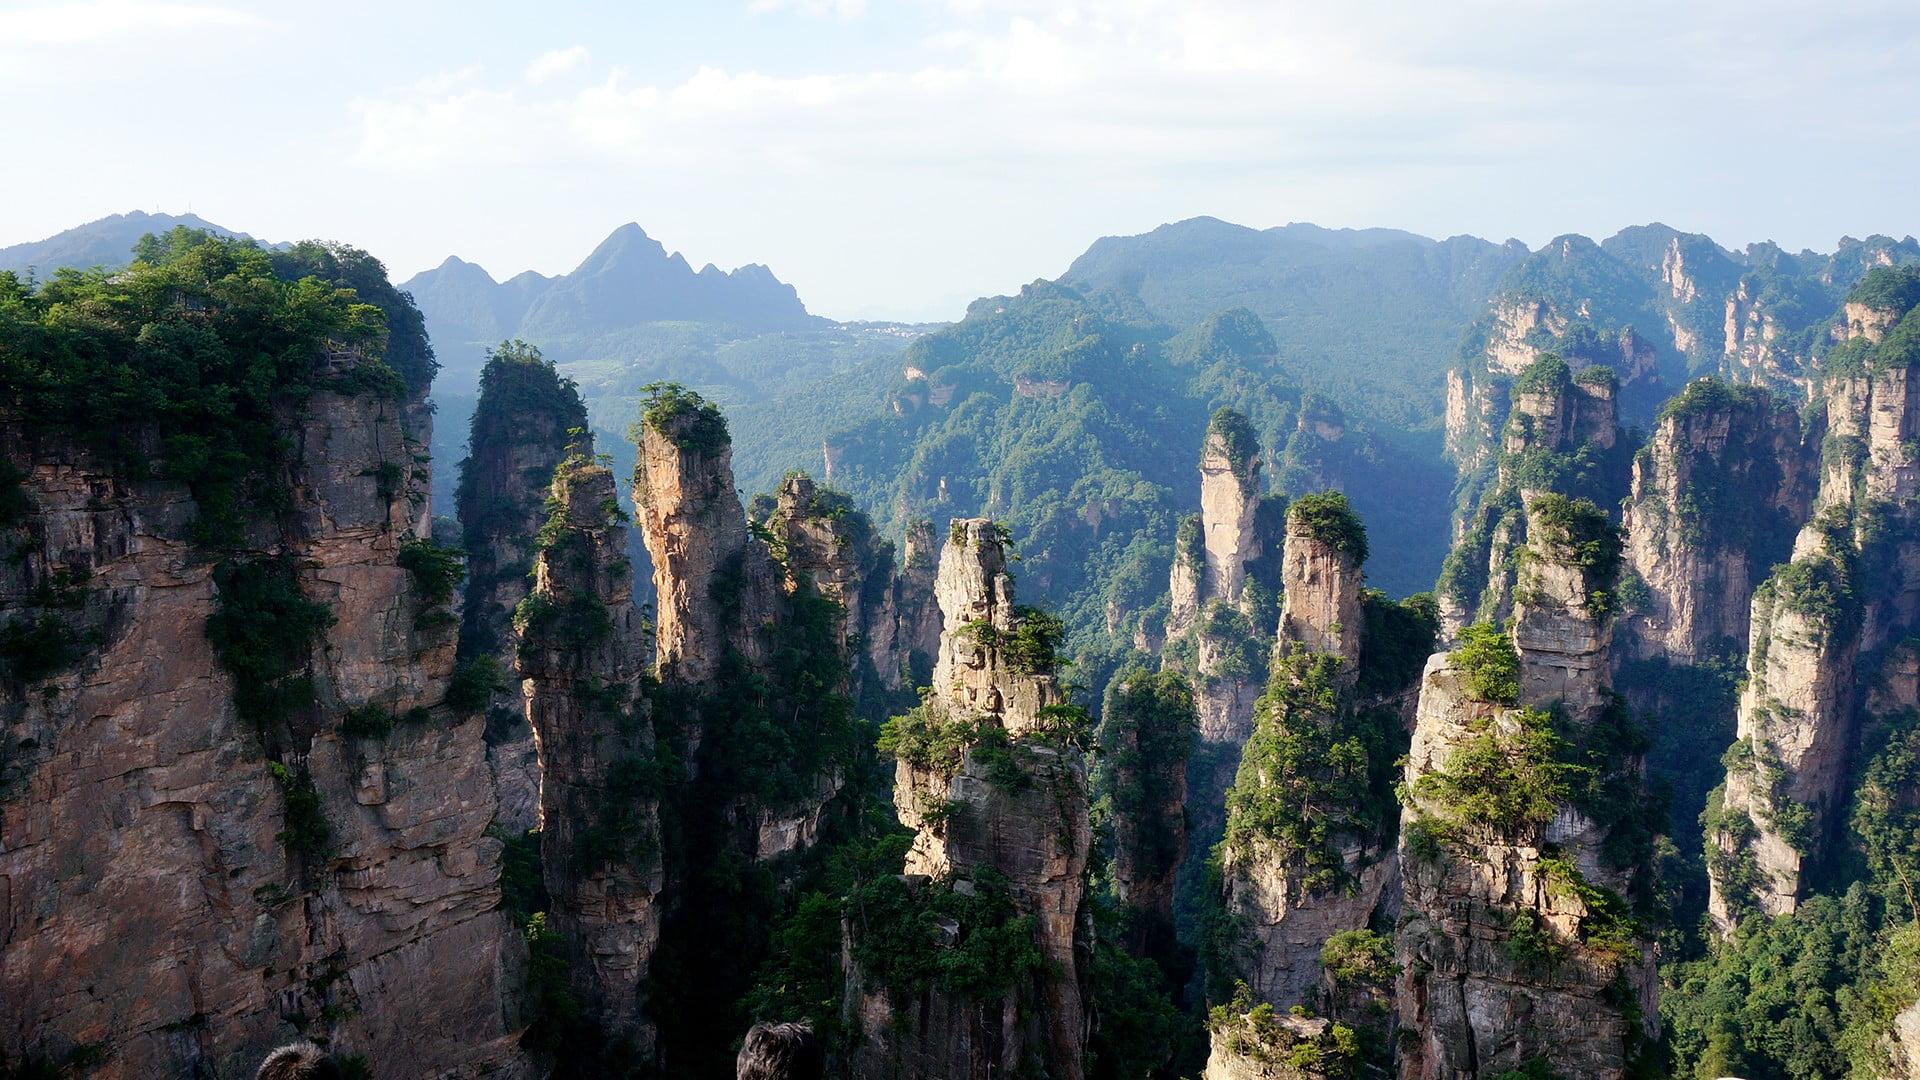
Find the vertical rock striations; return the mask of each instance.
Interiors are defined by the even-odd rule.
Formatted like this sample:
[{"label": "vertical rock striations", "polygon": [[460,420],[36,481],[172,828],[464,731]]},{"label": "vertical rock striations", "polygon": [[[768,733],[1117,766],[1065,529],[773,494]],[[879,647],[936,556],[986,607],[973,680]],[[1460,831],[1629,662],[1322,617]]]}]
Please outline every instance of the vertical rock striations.
[{"label": "vertical rock striations", "polygon": [[835,640],[853,663],[853,692],[857,701],[879,704],[881,714],[904,693],[910,703],[912,688],[925,682],[938,648],[938,614],[933,599],[930,547],[932,530],[925,525],[909,534],[905,567],[897,574],[891,544],[877,536],[869,520],[840,492],[818,487],[808,475],[796,472],[786,477],[762,526],[785,569],[787,592],[811,589],[841,608]]},{"label": "vertical rock striations", "polygon": [[[1359,667],[1370,660],[1384,670],[1386,661],[1362,653],[1366,625],[1360,567],[1367,554],[1365,529],[1339,494],[1303,496],[1288,509],[1279,654],[1227,800],[1225,839],[1218,849],[1228,915],[1238,934],[1220,958],[1241,981],[1241,997],[1214,1015],[1209,1079],[1287,1074],[1268,1068],[1289,1059],[1286,1049],[1301,1042],[1328,1042],[1327,1070],[1361,1068],[1353,1028],[1363,1017],[1343,1014],[1323,955],[1334,939],[1387,954],[1387,942],[1370,928],[1391,918],[1396,867],[1392,841],[1398,818],[1392,788],[1393,765],[1406,746],[1397,710],[1382,701],[1361,702]],[[1272,1016],[1298,1006],[1343,1018],[1336,1032],[1323,1019],[1276,1029]],[[1402,610],[1377,599],[1384,621]],[[1418,651],[1432,647],[1430,621]]]},{"label": "vertical rock striations", "polygon": [[[660,933],[663,875],[659,797],[672,776],[661,758],[652,728],[653,703],[643,694],[646,650],[641,619],[632,602],[632,573],[626,555],[626,534],[610,471],[592,462],[590,442],[556,468],[551,485],[550,516],[541,531],[533,588],[514,616],[527,719],[539,738],[542,870],[551,904],[549,925],[563,941],[575,991],[597,1040],[623,1040],[644,1056],[652,1051],[655,1032],[643,1013],[643,991]],[[554,1047],[574,1054],[586,1048]]]},{"label": "vertical rock striations", "polygon": [[[58,370],[60,334],[91,334],[128,364],[87,385],[86,424],[70,423],[52,382],[0,421],[8,485],[0,618],[6,629],[0,714],[0,1051],[13,1061],[38,1054],[102,1077],[250,1074],[269,1047],[303,1034],[368,1061],[375,1078],[530,1075],[517,1042],[520,947],[499,907],[499,844],[484,834],[494,808],[480,721],[445,705],[455,656],[451,595],[459,564],[418,531],[426,506],[422,448],[404,422],[421,397],[380,360],[380,320],[338,293],[288,281],[250,244],[176,235],[165,252],[94,288],[107,303],[88,327],[41,325],[47,370]],[[181,360],[171,344],[196,341],[195,397],[157,379]],[[198,407],[218,395],[219,421],[202,426]],[[5,317],[31,319],[38,300],[22,300]],[[169,403],[121,417],[125,400]]]},{"label": "vertical rock striations", "polygon": [[1465,629],[1459,649],[1432,658],[1425,673],[1407,770],[1400,850],[1405,892],[1396,945],[1401,972],[1397,998],[1401,1031],[1399,1075],[1409,1080],[1499,1074],[1542,1058],[1554,1072],[1585,1077],[1621,1077],[1654,1031],[1652,952],[1633,903],[1647,894],[1654,808],[1642,791],[1637,738],[1607,684],[1610,605],[1620,559],[1618,534],[1593,505],[1547,494],[1528,504],[1528,539],[1511,638],[1484,624]]},{"label": "vertical rock striations", "polygon": [[1795,541],[1793,559],[1754,594],[1747,682],[1741,697],[1736,741],[1726,754],[1727,782],[1708,804],[1710,911],[1724,933],[1749,911],[1777,915],[1795,911],[1805,891],[1807,870],[1833,852],[1860,750],[1861,712],[1871,688],[1883,684],[1887,649],[1920,625],[1920,515],[1912,508],[1920,487],[1920,400],[1916,400],[1914,339],[1920,336],[1920,272],[1875,270],[1851,293],[1844,310],[1846,340],[1825,357],[1822,386],[1825,420],[1817,514]]},{"label": "vertical rock striations", "polygon": [[1273,529],[1263,511],[1258,440],[1246,418],[1231,409],[1221,409],[1211,421],[1201,460],[1201,514],[1180,527],[1170,585],[1171,608],[1166,627],[1168,664],[1185,669],[1194,677],[1202,741],[1237,749],[1247,738],[1253,700],[1264,678],[1265,625],[1270,625],[1276,582],[1260,580],[1259,568],[1273,562],[1265,557]]},{"label": "vertical rock striations", "polygon": [[1623,513],[1629,581],[1643,585],[1621,625],[1622,652],[1630,658],[1696,663],[1741,650],[1747,638],[1752,594],[1767,569],[1790,557],[1793,533],[1809,513],[1814,480],[1811,457],[1804,452],[1798,416],[1791,408],[1777,407],[1766,390],[1697,379],[1663,409],[1652,437],[1635,459],[1631,492]]},{"label": "vertical rock striations", "polygon": [[[903,878],[885,879],[856,900],[852,920],[848,1006],[863,1038],[853,1057],[853,1074],[862,1077],[992,1077],[1036,1065],[1055,1077],[1081,1077],[1086,1045],[1087,862],[1091,843],[1084,758],[1085,712],[1067,705],[1055,676],[1058,620],[1014,604],[1002,535],[989,520],[954,521],[935,589],[946,621],[932,690],[920,707],[888,724],[882,746],[898,760],[894,799],[902,821],[916,833]],[[914,959],[929,926],[958,963],[941,962],[929,973]]]},{"label": "vertical rock striations", "polygon": [[[512,622],[514,609],[528,593],[536,538],[549,515],[546,505],[555,469],[584,436],[588,416],[575,388],[531,347],[514,341],[493,351],[480,374],[480,394],[470,428],[469,455],[462,463],[456,501],[469,573],[460,637],[460,659],[470,663],[483,656],[491,659],[501,672],[512,671],[517,644]],[[498,820],[510,833],[523,834],[539,825],[540,772],[533,734],[517,689],[507,687],[494,693],[487,705],[489,755],[499,796]]]},{"label": "vertical rock striations", "polygon": [[[1437,591],[1444,631],[1450,637],[1471,621],[1504,619],[1511,611],[1518,553],[1527,544],[1525,507],[1536,494],[1557,491],[1612,505],[1628,488],[1628,448],[1619,435],[1616,398],[1617,380],[1610,368],[1589,365],[1576,372],[1562,359],[1547,353],[1520,372],[1511,382],[1512,409],[1503,430],[1496,469],[1481,477],[1478,500],[1465,506],[1458,540],[1445,561]],[[1465,488],[1470,495],[1477,489],[1471,481]]]}]

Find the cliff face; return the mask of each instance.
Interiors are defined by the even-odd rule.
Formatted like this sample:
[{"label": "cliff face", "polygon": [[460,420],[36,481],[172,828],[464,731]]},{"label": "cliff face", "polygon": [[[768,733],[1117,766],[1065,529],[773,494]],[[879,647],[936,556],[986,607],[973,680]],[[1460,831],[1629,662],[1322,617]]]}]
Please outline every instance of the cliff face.
[{"label": "cliff face", "polygon": [[1796,911],[1805,889],[1805,869],[1833,851],[1861,745],[1861,710],[1870,692],[1896,674],[1885,666],[1889,645],[1913,631],[1920,616],[1920,550],[1912,501],[1920,491],[1920,458],[1915,449],[1920,420],[1910,359],[1891,338],[1914,320],[1905,310],[1856,300],[1845,307],[1847,340],[1827,357],[1829,370],[1821,388],[1825,420],[1816,514],[1795,540],[1792,563],[1781,568],[1754,594],[1747,683],[1741,697],[1736,742],[1726,755],[1727,781],[1709,808],[1710,909],[1723,932],[1752,910],[1776,915]]},{"label": "cliff face", "polygon": [[1165,626],[1172,666],[1184,666],[1195,679],[1201,738],[1208,743],[1237,747],[1247,739],[1253,702],[1264,674],[1257,661],[1266,631],[1252,621],[1264,610],[1270,619],[1273,582],[1250,588],[1250,566],[1265,558],[1271,527],[1262,521],[1261,468],[1257,440],[1243,416],[1223,409],[1211,423],[1201,459],[1201,515],[1181,527],[1170,585],[1171,609]]},{"label": "cliff face", "polygon": [[1282,558],[1282,602],[1278,633],[1280,650],[1296,647],[1333,657],[1341,661],[1343,678],[1357,677],[1364,620],[1361,602],[1362,577],[1359,553],[1339,537],[1326,535],[1297,505],[1289,514]]},{"label": "cliff face", "polygon": [[1405,746],[1397,711],[1389,702],[1361,702],[1357,691],[1366,617],[1360,592],[1366,533],[1340,495],[1304,496],[1290,508],[1283,565],[1284,608],[1274,675],[1256,709],[1254,727],[1226,800],[1227,820],[1220,856],[1227,911],[1241,931],[1231,963],[1246,992],[1230,1007],[1227,1021],[1214,1023],[1207,1077],[1316,1075],[1287,1071],[1291,1046],[1327,1035],[1326,1020],[1312,1030],[1278,1029],[1255,1008],[1286,1012],[1295,1006],[1340,1015],[1322,953],[1334,939],[1386,942],[1368,928],[1393,921],[1398,866],[1391,842],[1396,821],[1390,788],[1393,763]]},{"label": "cliff face", "polygon": [[1647,590],[1621,624],[1623,651],[1633,658],[1697,663],[1747,641],[1751,595],[1767,569],[1789,556],[1792,532],[1808,517],[1815,477],[1812,457],[1805,450],[1797,414],[1776,406],[1766,390],[1727,387],[1710,381],[1693,383],[1664,413],[1646,448],[1635,458],[1630,499],[1623,510],[1629,571]]},{"label": "cliff face", "polygon": [[[525,1075],[515,1003],[523,950],[499,908],[499,843],[483,835],[494,809],[481,723],[443,705],[454,660],[453,621],[399,562],[427,503],[401,401],[316,391],[280,427],[291,448],[292,497],[286,514],[254,520],[245,549],[220,572],[187,537],[200,509],[183,485],[132,480],[94,454],[11,421],[0,434],[27,503],[7,538],[14,552],[0,596],[10,626],[47,619],[51,599],[84,647],[52,671],[17,654],[3,693],[6,763],[0,803],[0,1040],[11,1054],[93,1055],[92,1076],[249,1075],[268,1048],[301,1032],[367,1058],[376,1077]],[[236,685],[209,636],[219,611],[229,627],[253,604],[308,614],[324,603],[331,621],[285,655],[290,673],[273,695],[287,710],[277,719],[235,707]],[[268,622],[243,631],[258,642],[288,629]]]},{"label": "cliff face", "polygon": [[[460,657],[491,656],[503,672],[513,670],[517,636],[511,624],[514,610],[528,592],[536,536],[548,515],[545,505],[554,471],[588,424],[587,412],[575,389],[529,346],[498,349],[480,374],[480,396],[470,428],[469,457],[463,461],[456,500],[469,576],[460,635]],[[489,755],[499,799],[498,820],[510,832],[523,834],[539,825],[540,771],[534,736],[517,689],[498,690],[487,705]]]},{"label": "cliff face", "polygon": [[641,694],[646,655],[643,626],[632,601],[632,573],[626,557],[626,530],[608,508],[615,505],[613,474],[591,462],[591,447],[559,466],[551,486],[554,509],[543,536],[532,593],[519,615],[518,671],[523,681],[527,720],[539,736],[542,870],[551,902],[551,925],[564,941],[575,991],[603,1038],[629,1040],[642,1056],[653,1053],[653,1024],[642,1015],[643,989],[659,939],[664,875],[658,801],[664,783],[674,779],[660,761],[651,720],[653,703]]},{"label": "cliff face", "polygon": [[[1405,782],[1410,799],[1402,817],[1400,855],[1406,895],[1395,940],[1402,974],[1396,996],[1401,1030],[1399,1075],[1407,1079],[1492,1075],[1544,1057],[1556,1072],[1587,1077],[1620,1077],[1653,1028],[1655,984],[1651,953],[1626,898],[1644,890],[1650,851],[1621,852],[1608,844],[1618,829],[1629,837],[1645,825],[1630,820],[1646,812],[1624,713],[1606,690],[1609,619],[1596,599],[1610,591],[1609,563],[1617,559],[1618,541],[1598,510],[1551,496],[1529,506],[1529,540],[1511,639],[1489,628],[1467,636],[1461,650],[1431,658],[1424,676]],[[1625,795],[1625,805],[1588,805],[1573,797],[1558,760],[1585,759]]]},{"label": "cliff face", "polygon": [[1513,607],[1518,552],[1528,543],[1526,506],[1535,496],[1565,488],[1609,504],[1626,490],[1626,449],[1619,439],[1617,382],[1609,369],[1587,367],[1576,374],[1566,361],[1543,355],[1515,378],[1510,387],[1512,405],[1501,435],[1497,469],[1482,474],[1476,500],[1467,505],[1459,521],[1459,536],[1444,565],[1437,592],[1444,632],[1450,638],[1469,622],[1506,619]]},{"label": "cliff face", "polygon": [[[654,564],[658,664],[661,680],[694,685],[712,682],[731,648],[751,664],[765,663],[764,644],[756,634],[742,631],[772,621],[779,587],[776,569],[762,542],[750,541],[745,513],[732,484],[731,445],[716,411],[711,417],[696,409],[664,414],[655,422],[642,423],[634,496],[643,537]],[[728,603],[716,603],[716,590],[726,593]]]},{"label": "cliff face", "polygon": [[930,526],[924,525],[909,534],[904,566],[897,573],[891,551],[844,495],[820,489],[806,474],[796,473],[785,478],[765,525],[783,559],[788,593],[810,587],[842,609],[838,622],[838,644],[852,660],[855,698],[867,702],[896,697],[924,681],[939,647],[939,619],[933,596]]},{"label": "cliff face", "polygon": [[[1016,917],[1033,919],[1032,940],[1040,961],[1026,973],[1005,971],[1003,988],[968,994],[940,982],[917,990],[888,985],[883,973],[855,969],[847,996],[864,1038],[852,1064],[860,1077],[981,1077],[1008,1074],[1037,1058],[1052,1076],[1082,1077],[1087,1033],[1084,956],[1088,947],[1085,874],[1091,844],[1086,771],[1072,714],[1053,674],[1052,643],[1036,641],[1037,614],[1015,609],[1002,539],[987,519],[955,521],[941,560],[936,592],[945,621],[932,691],[920,709],[895,723],[897,766],[894,800],[902,823],[916,832],[905,873],[937,879],[930,887],[971,896],[1003,890]],[[982,933],[985,927],[956,925],[955,935]],[[864,939],[855,933],[856,957]]]}]

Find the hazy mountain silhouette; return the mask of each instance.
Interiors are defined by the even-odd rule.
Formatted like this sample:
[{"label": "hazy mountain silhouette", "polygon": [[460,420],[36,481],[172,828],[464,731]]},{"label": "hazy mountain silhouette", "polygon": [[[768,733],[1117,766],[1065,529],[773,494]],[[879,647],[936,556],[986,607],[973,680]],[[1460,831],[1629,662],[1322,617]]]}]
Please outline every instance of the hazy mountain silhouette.
[{"label": "hazy mountain silhouette", "polygon": [[207,221],[191,213],[183,215],[134,213],[116,214],[63,231],[47,239],[0,248],[0,269],[23,274],[31,269],[44,278],[61,268],[117,267],[130,262],[133,247],[144,234],[166,232],[177,226],[203,230],[224,236],[248,236]]}]

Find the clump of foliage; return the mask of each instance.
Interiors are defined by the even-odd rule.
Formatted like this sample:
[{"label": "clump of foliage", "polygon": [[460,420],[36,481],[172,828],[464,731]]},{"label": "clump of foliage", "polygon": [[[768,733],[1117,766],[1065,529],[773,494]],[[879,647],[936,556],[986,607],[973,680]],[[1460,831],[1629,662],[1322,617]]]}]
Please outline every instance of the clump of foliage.
[{"label": "clump of foliage", "polygon": [[342,732],[352,737],[363,738],[384,738],[402,723],[417,724],[424,723],[431,718],[427,709],[416,707],[403,714],[397,713],[390,707],[377,703],[370,703],[347,710],[342,725]]},{"label": "clump of foliage", "polygon": [[406,540],[400,547],[396,565],[410,573],[423,604],[432,607],[448,604],[452,600],[455,589],[465,576],[464,552],[457,548],[439,544],[429,536]]},{"label": "clump of foliage", "polygon": [[1511,704],[1519,698],[1519,656],[1510,638],[1495,624],[1483,622],[1464,627],[1459,636],[1460,643],[1449,656],[1449,662],[1460,675],[1467,693],[1476,700],[1492,703]]},{"label": "clump of foliage", "polygon": [[1050,675],[1056,673],[1062,662],[1056,653],[1065,638],[1065,626],[1058,617],[1036,608],[1022,605],[1014,609],[1015,623],[1012,631],[1001,643],[1001,655],[1014,673],[1036,675]]},{"label": "clump of foliage", "polygon": [[[641,387],[641,426],[658,432],[683,451],[705,455],[714,455],[731,444],[725,419],[719,408],[696,392],[674,382],[654,382]],[[638,428],[628,436],[636,443],[641,441]]]},{"label": "clump of foliage", "polygon": [[[0,393],[36,403],[27,421],[83,440],[103,450],[130,479],[151,475],[187,484],[199,511],[192,538],[219,549],[239,543],[251,521],[291,505],[280,426],[282,411],[318,389],[350,389],[334,382],[383,372],[404,394],[406,387],[382,361],[392,318],[413,309],[395,294],[392,313],[314,271],[313,260],[277,257],[247,241],[178,229],[143,242],[131,267],[114,273],[65,271],[37,287],[9,273],[0,274]],[[354,358],[344,375],[333,375],[321,361],[342,349]],[[356,265],[350,276],[371,286],[377,270]],[[364,253],[331,248],[335,263],[365,258]],[[157,460],[150,450],[149,437],[160,446]]]},{"label": "clump of foliage", "polygon": [[1360,1037],[1352,1028],[1337,1022],[1330,1024],[1323,1034],[1312,1038],[1285,1025],[1270,1003],[1255,1004],[1251,989],[1243,982],[1237,983],[1231,1002],[1213,1007],[1208,1014],[1208,1028],[1230,1054],[1290,1070],[1310,1070],[1312,1074],[1338,1079],[1357,1076],[1366,1063]]},{"label": "clump of foliage", "polygon": [[[956,889],[950,879],[917,888],[899,876],[880,876],[853,894],[846,907],[854,929],[853,957],[862,968],[898,998],[909,998],[930,987],[980,1001],[994,1000],[1015,988],[1022,980],[1043,975],[1047,963],[1034,942],[1035,917],[1019,914],[1003,876],[985,866],[972,870],[971,893]],[[941,924],[943,920],[958,925],[949,942]]]},{"label": "clump of foliage", "polygon": [[311,678],[302,674],[316,644],[336,620],[328,606],[308,599],[300,587],[291,555],[224,563],[215,570],[215,610],[207,620],[206,632],[224,666],[234,679],[234,705],[242,717],[262,727],[283,722],[293,711],[311,704],[316,691]]},{"label": "clump of foliage", "polygon": [[1592,501],[1585,499],[1569,499],[1553,492],[1537,496],[1529,506],[1530,521],[1540,534],[1538,538],[1554,557],[1579,569],[1587,591],[1587,611],[1594,618],[1603,618],[1612,613],[1618,604],[1615,592],[1622,564],[1622,544],[1619,531]]},{"label": "clump of foliage", "polygon": [[1359,669],[1358,690],[1364,695],[1393,693],[1412,685],[1419,677],[1438,637],[1440,626],[1437,601],[1431,593],[1416,594],[1398,602],[1390,600],[1384,592],[1370,588],[1362,591],[1361,598],[1365,627]]},{"label": "clump of foliage", "polygon": [[25,683],[38,682],[80,661],[85,654],[83,649],[84,639],[57,613],[44,613],[36,617],[15,618],[0,627],[0,668],[10,678]]},{"label": "clump of foliage", "polygon": [[270,772],[281,790],[285,801],[285,829],[276,836],[292,853],[313,856],[324,854],[331,837],[331,830],[321,809],[321,800],[310,773],[305,767],[293,768],[278,761],[268,761]]},{"label": "clump of foliage", "polygon": [[1441,767],[1416,779],[1412,792],[1451,825],[1465,827],[1484,834],[1515,835],[1529,832],[1549,822],[1568,795],[1578,768],[1560,760],[1566,744],[1554,730],[1552,715],[1533,708],[1514,709],[1500,718],[1483,720],[1475,732],[1455,747]]},{"label": "clump of foliage", "polygon": [[490,655],[482,654],[470,657],[457,663],[450,680],[445,702],[456,714],[468,716],[478,713],[485,708],[493,695],[508,689],[506,675],[497,659]]},{"label": "clump of foliage", "polygon": [[1367,929],[1336,931],[1323,945],[1319,959],[1323,968],[1336,987],[1342,988],[1359,987],[1382,989],[1389,987],[1398,970],[1394,958],[1394,946],[1391,938]]},{"label": "clump of foliage", "polygon": [[1255,711],[1255,729],[1246,746],[1236,780],[1227,795],[1226,849],[1250,853],[1266,846],[1300,861],[1308,871],[1300,878],[1303,890],[1320,891],[1342,883],[1347,872],[1334,839],[1341,833],[1376,835],[1397,817],[1387,765],[1398,756],[1400,738],[1384,710],[1357,714],[1340,699],[1338,658],[1295,648],[1281,661]]},{"label": "clump of foliage", "polygon": [[576,1030],[581,1018],[581,1007],[571,988],[570,966],[562,936],[551,926],[546,912],[536,912],[529,918],[524,929],[528,950],[528,967],[524,1005],[527,1028],[521,1040],[522,1047],[537,1052],[557,1055],[569,1049],[569,1038]]},{"label": "clump of foliage", "polygon": [[1618,893],[1590,882],[1573,862],[1550,856],[1539,859],[1538,870],[1547,882],[1549,889],[1560,895],[1577,897],[1586,910],[1579,923],[1579,938],[1584,947],[1617,963],[1633,962],[1641,955],[1642,928],[1633,917],[1628,903]]},{"label": "clump of foliage", "polygon": [[1512,381],[1510,392],[1517,399],[1521,394],[1546,393],[1564,390],[1571,381],[1571,369],[1565,360],[1553,353],[1542,353],[1518,375]]},{"label": "clump of foliage", "polygon": [[1364,563],[1368,555],[1368,546],[1365,526],[1349,504],[1345,495],[1338,492],[1323,492],[1301,496],[1293,501],[1288,512],[1289,529],[1345,554],[1356,565]]},{"label": "clump of foliage", "polygon": [[1212,415],[1208,428],[1208,435],[1219,438],[1231,467],[1235,474],[1244,478],[1251,475],[1260,454],[1259,437],[1245,415],[1239,411],[1228,407],[1222,407]]}]

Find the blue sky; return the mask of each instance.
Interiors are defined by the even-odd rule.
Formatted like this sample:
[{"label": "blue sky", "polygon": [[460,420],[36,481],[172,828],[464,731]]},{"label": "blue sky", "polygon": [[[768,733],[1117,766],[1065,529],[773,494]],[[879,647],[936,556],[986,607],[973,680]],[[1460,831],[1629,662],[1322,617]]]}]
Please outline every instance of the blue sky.
[{"label": "blue sky", "polygon": [[401,278],[458,253],[503,278],[524,269],[565,272],[616,226],[632,219],[695,264],[767,263],[819,313],[842,318],[955,318],[969,299],[1058,273],[1095,238],[1203,214],[1261,227],[1296,221],[1543,241],[1659,219],[1737,246],[1764,239],[1825,250],[1842,234],[1919,233],[1920,6],[1905,2],[1378,0],[1301,4],[1275,0],[770,0],[545,4],[397,0],[298,5],[227,0],[0,0],[0,132],[12,162],[0,172],[0,246],[128,209],[186,211],[272,239],[335,238],[372,250]]}]

